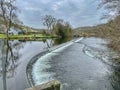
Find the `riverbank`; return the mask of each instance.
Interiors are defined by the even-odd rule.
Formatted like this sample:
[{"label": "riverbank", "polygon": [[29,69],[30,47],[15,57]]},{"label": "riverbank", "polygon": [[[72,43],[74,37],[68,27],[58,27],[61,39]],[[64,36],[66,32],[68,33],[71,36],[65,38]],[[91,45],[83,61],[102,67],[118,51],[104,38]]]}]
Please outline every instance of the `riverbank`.
[{"label": "riverbank", "polygon": [[[44,38],[54,38],[58,37],[54,35],[53,37],[53,35],[49,35],[37,34],[29,34],[25,35],[9,35],[9,39],[17,39],[22,40],[20,39],[25,40],[27,39],[32,40],[32,39],[35,40],[33,39]],[[4,34],[0,34],[0,39],[6,39],[6,35]]]}]

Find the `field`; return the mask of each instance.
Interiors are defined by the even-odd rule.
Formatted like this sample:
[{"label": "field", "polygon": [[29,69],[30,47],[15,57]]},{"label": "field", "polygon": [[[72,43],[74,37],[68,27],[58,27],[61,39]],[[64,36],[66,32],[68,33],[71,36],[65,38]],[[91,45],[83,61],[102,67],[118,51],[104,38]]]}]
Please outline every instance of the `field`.
[{"label": "field", "polygon": [[[9,35],[9,39],[13,39],[26,40],[33,40],[31,39],[35,40],[33,39],[44,38],[53,38],[57,36],[46,35],[38,34],[29,34],[27,35]],[[6,35],[4,34],[0,34],[0,39],[6,39]]]}]

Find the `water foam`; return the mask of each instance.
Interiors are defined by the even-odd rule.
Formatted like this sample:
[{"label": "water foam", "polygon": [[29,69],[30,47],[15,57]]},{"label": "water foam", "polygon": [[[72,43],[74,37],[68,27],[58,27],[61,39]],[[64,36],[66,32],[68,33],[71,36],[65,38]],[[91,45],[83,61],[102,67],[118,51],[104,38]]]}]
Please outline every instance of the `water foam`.
[{"label": "water foam", "polygon": [[[59,46],[58,47],[49,49],[49,53],[48,53],[41,57],[33,64],[32,73],[32,77],[34,81],[35,85],[42,84],[44,83],[52,80],[55,79],[55,77],[54,79],[55,73],[53,72],[48,72],[44,70],[51,68],[50,63],[49,65],[50,62],[49,61],[53,58],[51,57],[55,57],[53,56],[60,54],[57,52],[60,52],[64,50],[75,42],[71,41],[69,42],[68,42]],[[74,41],[76,42],[78,42],[83,39],[81,38],[76,40]]]}]

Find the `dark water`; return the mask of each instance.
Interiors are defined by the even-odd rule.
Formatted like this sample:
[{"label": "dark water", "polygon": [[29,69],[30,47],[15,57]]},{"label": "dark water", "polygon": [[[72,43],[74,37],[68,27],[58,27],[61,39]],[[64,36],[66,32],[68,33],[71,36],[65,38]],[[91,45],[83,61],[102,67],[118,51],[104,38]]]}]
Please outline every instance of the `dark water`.
[{"label": "dark water", "polygon": [[62,84],[62,90],[120,90],[120,72],[113,67],[111,65],[110,59],[112,58],[111,55],[113,56],[115,55],[110,49],[106,47],[107,42],[104,40],[97,38],[88,38],[86,39],[74,41],[68,43],[62,47],[52,51],[39,58],[32,66],[32,68],[30,74],[32,74],[32,82],[34,85],[38,85],[49,81],[52,80],[60,80]]},{"label": "dark water", "polygon": [[59,43],[55,41],[57,40],[49,40],[51,39],[47,40],[45,39],[41,41],[27,41],[11,40],[0,40],[0,90],[23,90],[29,87],[29,86],[26,76],[26,67],[28,63],[31,59],[33,57],[44,50],[49,48],[55,45],[56,43],[59,44]]}]

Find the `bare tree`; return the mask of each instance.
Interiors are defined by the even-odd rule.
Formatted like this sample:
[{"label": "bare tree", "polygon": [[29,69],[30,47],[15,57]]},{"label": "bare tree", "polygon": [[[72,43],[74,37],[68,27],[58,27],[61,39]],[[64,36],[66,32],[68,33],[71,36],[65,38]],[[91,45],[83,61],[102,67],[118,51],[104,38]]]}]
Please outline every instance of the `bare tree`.
[{"label": "bare tree", "polygon": [[11,28],[13,23],[16,23],[17,19],[18,21],[16,13],[17,9],[17,7],[15,5],[15,0],[0,0],[0,19],[3,23],[3,24],[5,27],[5,32],[7,36],[8,39],[8,34],[10,33],[8,33],[10,29]]},{"label": "bare tree", "polygon": [[53,16],[49,15],[46,15],[43,19],[44,22],[43,23],[44,26],[47,26],[47,28],[50,34],[52,34],[52,31],[56,22],[56,20]]},{"label": "bare tree", "polygon": [[120,15],[120,0],[100,0],[103,2],[100,4],[100,8],[101,6],[113,13],[115,14],[112,15],[107,13],[106,15],[105,13],[105,17],[111,16],[115,15],[114,16]]},{"label": "bare tree", "polygon": [[16,74],[16,69],[20,63],[18,61],[20,56],[19,51],[22,47],[23,49],[24,43],[18,42],[14,42],[7,40],[9,39],[5,39],[1,41],[2,45],[0,46],[2,47],[1,51],[0,60],[2,65],[0,67],[0,77],[3,77],[3,90],[7,90],[7,79],[5,78],[13,78]]}]

